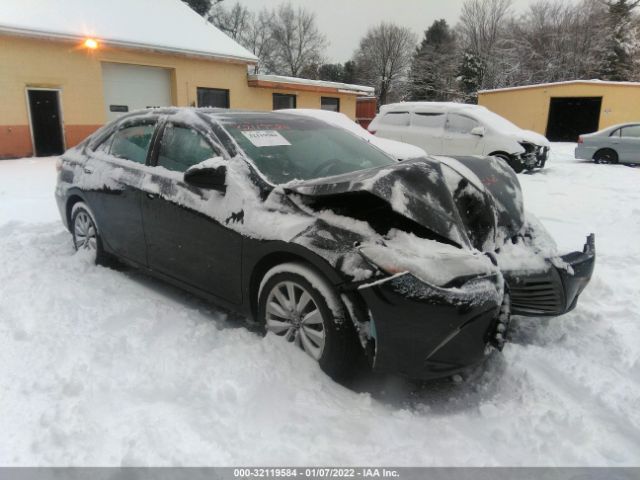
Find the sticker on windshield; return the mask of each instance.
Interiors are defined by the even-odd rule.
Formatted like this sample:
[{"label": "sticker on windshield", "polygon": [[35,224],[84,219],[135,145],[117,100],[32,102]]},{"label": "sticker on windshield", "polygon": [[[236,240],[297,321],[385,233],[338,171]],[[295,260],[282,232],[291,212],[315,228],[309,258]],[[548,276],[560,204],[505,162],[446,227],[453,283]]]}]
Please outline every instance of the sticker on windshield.
[{"label": "sticker on windshield", "polygon": [[288,146],[292,145],[277,131],[273,130],[256,130],[252,131],[243,131],[241,132],[254,146],[259,147],[282,146]]}]

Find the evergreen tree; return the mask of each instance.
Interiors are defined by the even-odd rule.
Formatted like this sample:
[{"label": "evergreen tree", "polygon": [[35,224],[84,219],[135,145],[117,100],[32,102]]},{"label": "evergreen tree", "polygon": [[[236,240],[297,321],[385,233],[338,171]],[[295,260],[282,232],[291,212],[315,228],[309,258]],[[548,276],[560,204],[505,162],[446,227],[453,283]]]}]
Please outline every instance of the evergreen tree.
[{"label": "evergreen tree", "polygon": [[339,63],[335,64],[322,64],[319,69],[319,79],[327,81],[342,82],[344,81],[344,66]]},{"label": "evergreen tree", "polygon": [[197,13],[202,16],[205,16],[209,11],[214,3],[218,3],[222,0],[217,0],[213,3],[212,0],[181,0]]},{"label": "evergreen tree", "polygon": [[640,4],[640,0],[611,0],[603,2],[608,6],[608,19],[610,31],[609,35],[607,53],[602,74],[605,79],[616,81],[628,81],[633,78],[635,69],[634,60],[639,51],[638,38],[638,33],[633,13],[634,8]]},{"label": "evergreen tree", "polygon": [[410,97],[414,100],[431,100],[436,101],[449,100],[456,96],[454,91],[455,87],[457,46],[455,36],[445,20],[441,19],[434,22],[425,32],[423,40],[417,48],[412,61],[410,76]]},{"label": "evergreen tree", "polygon": [[343,82],[352,84],[356,82],[356,63],[351,60],[344,63],[343,72]]},{"label": "evergreen tree", "polygon": [[481,88],[481,84],[483,76],[483,64],[481,59],[471,51],[467,50],[462,54],[462,62],[460,68],[458,80],[460,89],[466,96],[467,101],[475,103],[477,96],[477,91]]}]

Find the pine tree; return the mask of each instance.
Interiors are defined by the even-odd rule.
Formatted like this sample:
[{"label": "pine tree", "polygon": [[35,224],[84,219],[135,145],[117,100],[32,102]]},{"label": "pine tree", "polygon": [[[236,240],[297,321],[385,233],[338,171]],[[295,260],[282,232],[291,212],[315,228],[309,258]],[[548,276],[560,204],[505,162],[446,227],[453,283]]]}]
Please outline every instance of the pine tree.
[{"label": "pine tree", "polygon": [[633,13],[634,8],[640,5],[640,0],[611,0],[603,2],[608,6],[608,18],[610,30],[610,37],[608,41],[607,57],[604,62],[602,78],[615,81],[627,81],[632,79],[635,69],[634,58],[640,50],[638,42],[638,30],[634,24],[635,20]]},{"label": "pine tree", "polygon": [[218,0],[214,2],[211,0],[181,0],[197,13],[202,16],[205,16],[210,10],[213,4],[213,3],[217,3],[222,0]]},{"label": "pine tree", "polygon": [[413,57],[410,74],[410,97],[414,100],[433,100],[438,101],[449,100],[454,97],[456,66],[456,37],[445,20],[441,19],[434,22],[425,32],[424,36]]},{"label": "pine tree", "polygon": [[481,84],[483,76],[483,64],[481,59],[471,51],[467,50],[462,54],[462,62],[460,67],[458,80],[460,89],[467,97],[467,101],[476,103],[477,95],[477,91],[481,88]]}]

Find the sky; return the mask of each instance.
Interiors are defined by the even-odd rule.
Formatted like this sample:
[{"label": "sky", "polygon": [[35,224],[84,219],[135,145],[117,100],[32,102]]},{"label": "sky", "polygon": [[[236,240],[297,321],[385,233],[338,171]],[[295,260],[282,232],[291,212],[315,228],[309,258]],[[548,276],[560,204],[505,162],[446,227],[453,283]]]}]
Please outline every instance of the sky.
[{"label": "sky", "polygon": [[[360,40],[368,28],[383,21],[389,21],[411,28],[419,38],[435,19],[445,18],[452,26],[456,23],[464,0],[290,0],[294,6],[300,5],[315,13],[320,30],[327,36],[329,44],[325,53],[328,62],[343,62],[350,59]],[[286,0],[223,0],[228,7],[238,1],[254,12],[266,7],[273,7]],[[535,0],[514,0],[514,10],[521,13]]]}]

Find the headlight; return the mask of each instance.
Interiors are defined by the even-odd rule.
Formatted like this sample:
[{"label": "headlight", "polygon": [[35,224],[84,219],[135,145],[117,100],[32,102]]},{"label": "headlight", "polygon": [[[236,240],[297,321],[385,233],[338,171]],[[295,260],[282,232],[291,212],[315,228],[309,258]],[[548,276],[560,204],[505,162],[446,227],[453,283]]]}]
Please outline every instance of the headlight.
[{"label": "headlight", "polygon": [[440,287],[445,286],[457,279],[488,275],[495,273],[495,268],[488,257],[479,253],[474,253],[451,246],[428,240],[423,240],[425,248],[418,250],[411,249],[407,252],[393,247],[381,245],[369,245],[361,247],[359,251],[365,259],[386,273],[392,275],[405,272],[410,273],[425,283]]}]

